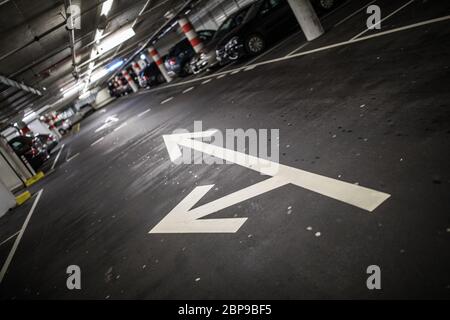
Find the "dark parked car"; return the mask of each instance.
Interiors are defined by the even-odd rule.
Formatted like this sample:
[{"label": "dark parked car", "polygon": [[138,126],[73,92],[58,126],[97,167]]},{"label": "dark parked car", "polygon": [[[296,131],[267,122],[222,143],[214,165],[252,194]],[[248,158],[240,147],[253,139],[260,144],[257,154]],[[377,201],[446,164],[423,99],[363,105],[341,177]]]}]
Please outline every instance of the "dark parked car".
[{"label": "dark parked car", "polygon": [[166,81],[165,80],[158,67],[155,62],[153,62],[148,65],[140,72],[139,79],[139,85],[143,88],[147,87],[151,87],[162,83]]},{"label": "dark parked car", "polygon": [[39,169],[45,161],[49,159],[49,154],[47,150],[43,145],[39,139],[29,137],[25,136],[17,136],[10,140],[8,143],[19,157],[23,157],[27,160],[34,170]]},{"label": "dark parked car", "polygon": [[45,148],[49,154],[52,153],[52,152],[58,144],[58,141],[53,135],[49,134],[38,134],[34,137],[37,139],[39,139],[43,146],[43,148]]},{"label": "dark parked car", "polygon": [[[216,54],[218,60],[223,63],[232,60],[236,60],[244,56],[253,55],[257,55],[264,51],[268,45],[283,37],[299,28],[298,22],[287,0],[259,0],[239,11],[225,20],[218,32],[221,38],[217,41]],[[334,5],[336,1],[332,0],[316,0],[312,2],[316,8],[323,11],[331,9]]]},{"label": "dark parked car", "polygon": [[[190,43],[188,39],[186,38],[176,44],[169,52],[165,60],[165,66],[170,76],[186,76],[192,73],[192,71],[190,67],[190,63],[195,54],[195,52]],[[206,44],[213,38],[215,32],[212,30],[201,30],[197,32],[199,38]]]}]

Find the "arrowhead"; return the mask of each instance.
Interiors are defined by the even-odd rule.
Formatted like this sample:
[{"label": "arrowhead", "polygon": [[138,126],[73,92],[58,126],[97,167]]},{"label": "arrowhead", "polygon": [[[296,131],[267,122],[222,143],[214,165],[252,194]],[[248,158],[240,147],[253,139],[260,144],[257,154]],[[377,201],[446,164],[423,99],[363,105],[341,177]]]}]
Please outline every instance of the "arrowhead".
[{"label": "arrowhead", "polygon": [[187,196],[162,220],[148,233],[236,233],[242,225],[246,222],[247,218],[236,218],[214,219],[201,219],[202,217],[214,212],[210,212],[201,216],[197,215],[191,213],[191,209],[214,185],[198,186]]},{"label": "arrowhead", "polygon": [[178,160],[182,157],[182,153],[179,146],[179,143],[184,140],[188,140],[192,139],[199,138],[209,137],[215,134],[218,130],[207,130],[209,131],[204,131],[189,133],[177,133],[169,135],[162,135],[171,160],[172,162],[176,162]]}]

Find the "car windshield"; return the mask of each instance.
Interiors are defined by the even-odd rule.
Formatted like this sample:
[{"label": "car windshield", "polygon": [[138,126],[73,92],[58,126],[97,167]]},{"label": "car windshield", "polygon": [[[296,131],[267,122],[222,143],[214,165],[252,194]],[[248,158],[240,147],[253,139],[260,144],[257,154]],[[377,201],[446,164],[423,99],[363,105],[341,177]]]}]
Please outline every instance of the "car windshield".
[{"label": "car windshield", "polygon": [[214,38],[218,38],[226,34],[243,23],[248,12],[250,8],[251,7],[248,7],[244,9],[226,19],[221,25],[218,29],[216,33]]}]

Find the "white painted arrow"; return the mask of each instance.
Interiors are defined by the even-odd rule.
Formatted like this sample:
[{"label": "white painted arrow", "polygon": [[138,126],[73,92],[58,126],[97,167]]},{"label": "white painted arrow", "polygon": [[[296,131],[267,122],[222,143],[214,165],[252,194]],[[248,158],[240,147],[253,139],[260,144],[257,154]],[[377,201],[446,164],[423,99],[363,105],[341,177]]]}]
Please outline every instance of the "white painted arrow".
[{"label": "white painted arrow", "polygon": [[117,115],[115,115],[107,117],[105,121],[104,120],[104,124],[95,130],[95,133],[97,133],[113,125],[114,123],[119,121],[119,119],[115,116]]},{"label": "white painted arrow", "polygon": [[212,136],[217,131],[210,131],[167,135],[163,136],[171,160],[175,162],[182,157],[180,146],[184,146],[227,161],[240,165],[267,175],[271,175],[273,177],[196,208],[192,208],[212,187],[213,185],[197,187],[159,223],[149,233],[165,233],[236,232],[248,218],[230,219],[200,219],[208,215],[233,205],[290,183],[371,212],[391,196],[389,194],[316,174],[263,159],[232,150],[201,142],[192,139]]}]

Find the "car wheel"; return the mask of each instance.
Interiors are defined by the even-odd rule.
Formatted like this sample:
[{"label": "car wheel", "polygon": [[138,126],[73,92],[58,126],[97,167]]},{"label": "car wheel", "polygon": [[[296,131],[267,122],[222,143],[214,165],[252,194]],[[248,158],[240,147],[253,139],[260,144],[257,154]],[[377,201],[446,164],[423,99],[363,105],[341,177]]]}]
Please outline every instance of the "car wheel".
[{"label": "car wheel", "polygon": [[249,36],[245,43],[246,47],[248,53],[252,55],[257,55],[264,51],[265,47],[265,41],[263,37],[261,35],[257,34],[252,34],[254,35]]},{"label": "car wheel", "polygon": [[319,0],[318,3],[319,7],[324,10],[331,10],[333,8],[335,4],[335,0]]}]

